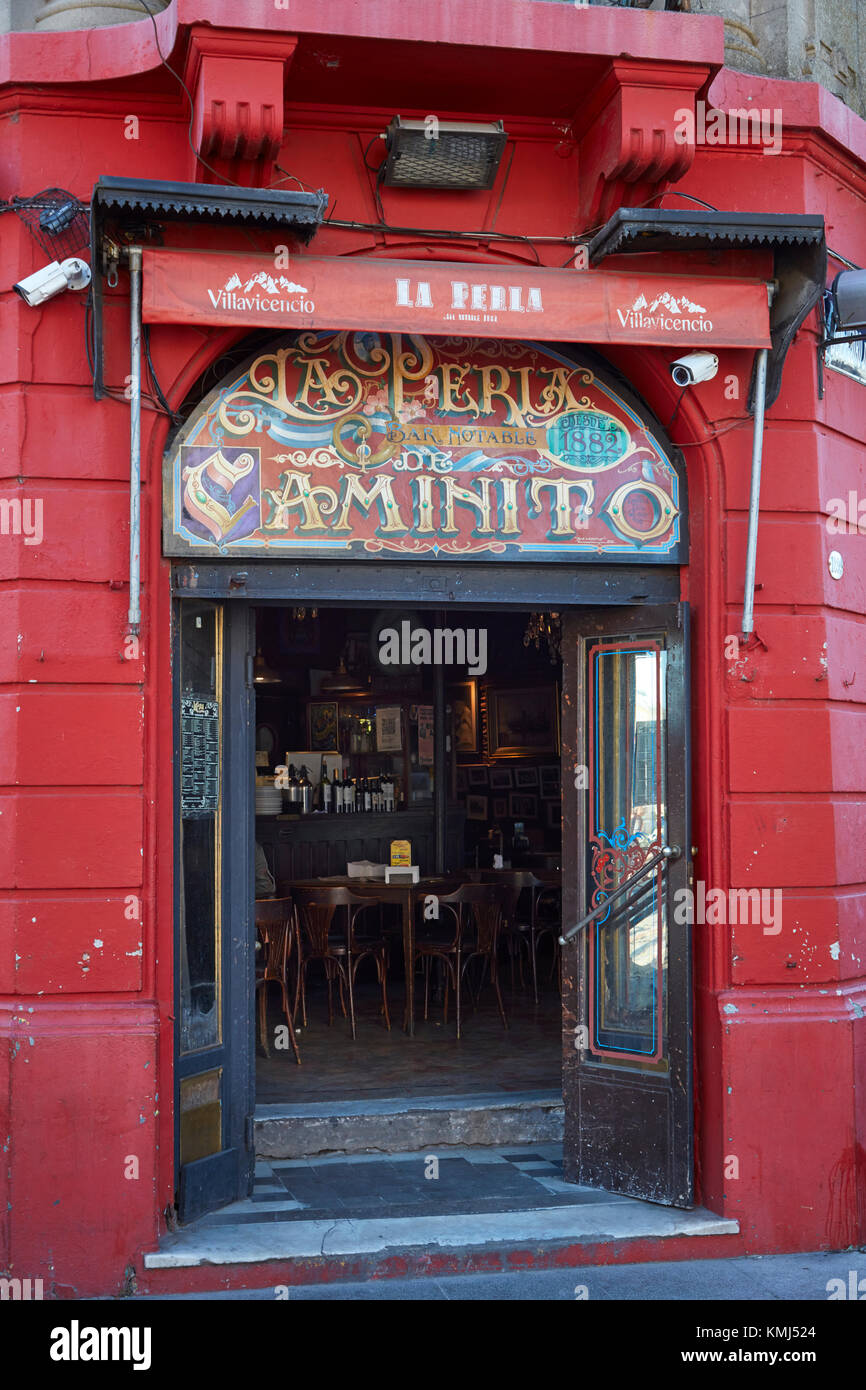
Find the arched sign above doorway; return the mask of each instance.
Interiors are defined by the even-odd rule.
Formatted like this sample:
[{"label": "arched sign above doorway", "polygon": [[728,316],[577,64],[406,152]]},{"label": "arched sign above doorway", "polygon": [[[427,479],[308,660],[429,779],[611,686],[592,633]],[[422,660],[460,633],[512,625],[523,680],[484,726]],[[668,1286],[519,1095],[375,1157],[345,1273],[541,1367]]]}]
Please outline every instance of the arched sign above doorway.
[{"label": "arched sign above doorway", "polygon": [[176,437],[165,458],[165,554],[286,559],[377,557],[424,559],[682,562],[686,559],[684,479],[656,428],[587,360],[536,343],[364,332],[301,332],[258,354],[210,394]]}]

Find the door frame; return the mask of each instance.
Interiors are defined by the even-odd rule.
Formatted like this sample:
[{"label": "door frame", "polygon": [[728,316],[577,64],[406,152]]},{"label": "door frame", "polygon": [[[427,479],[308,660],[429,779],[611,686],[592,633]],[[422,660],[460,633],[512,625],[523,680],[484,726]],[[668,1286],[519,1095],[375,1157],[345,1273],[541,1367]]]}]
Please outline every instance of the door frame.
[{"label": "door frame", "polygon": [[[539,565],[480,564],[420,566],[394,562],[310,562],[303,564],[223,561],[196,563],[175,560],[171,565],[175,772],[175,802],[179,804],[178,742],[179,686],[176,613],[184,599],[224,600],[224,695],[223,788],[235,788],[235,803],[224,805],[224,920],[237,924],[238,935],[226,960],[225,985],[232,988],[225,1015],[231,1064],[224,1129],[236,1154],[234,1175],[215,1200],[207,1194],[208,1175],[201,1169],[200,1212],[251,1192],[254,1167],[255,1047],[253,888],[253,839],[229,831],[230,822],[248,826],[253,815],[255,721],[252,661],[255,649],[254,608],[261,606],[405,607],[408,592],[413,606],[421,609],[486,607],[517,610],[534,607],[614,610],[623,614],[677,605],[681,589],[680,566],[555,564]],[[578,670],[575,702],[561,701],[563,788],[587,721],[584,673]],[[581,856],[576,874],[563,884],[563,922],[576,921],[586,898],[585,864]],[[175,998],[179,998],[179,874],[175,872]],[[175,1189],[180,1186],[178,1105],[175,1129]],[[563,986],[563,1027],[573,1031],[567,993]],[[693,1136],[694,1100],[690,1066],[689,1096],[690,1132]],[[179,1095],[180,1059],[175,1042],[175,1098]],[[179,849],[179,816],[175,814],[175,862]],[[689,690],[686,686],[684,714],[688,731]],[[570,1081],[566,1063],[563,1069],[563,1092]],[[570,650],[563,653],[564,662],[578,659]]]}]

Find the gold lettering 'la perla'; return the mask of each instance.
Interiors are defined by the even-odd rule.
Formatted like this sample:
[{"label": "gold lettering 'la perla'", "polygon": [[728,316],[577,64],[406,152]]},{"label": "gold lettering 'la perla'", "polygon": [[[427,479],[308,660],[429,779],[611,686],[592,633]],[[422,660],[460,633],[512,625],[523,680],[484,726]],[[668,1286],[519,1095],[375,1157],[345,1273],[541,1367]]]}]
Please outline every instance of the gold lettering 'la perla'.
[{"label": "gold lettering 'la perla'", "polygon": [[[379,346],[363,360],[349,349],[347,340],[355,335],[340,332],[324,343],[319,335],[305,333],[291,346],[270,350],[254,360],[248,372],[248,383],[226,392],[217,411],[218,422],[228,436],[245,437],[255,425],[262,407],[269,404],[296,421],[331,423],[336,428],[362,407],[369,391],[378,387],[388,393],[390,416],[395,423],[415,404],[420,390],[431,386],[441,411],[475,424],[501,407],[502,426],[521,429],[546,428],[559,414],[592,406],[585,392],[594,379],[588,368],[541,362],[534,366],[509,366],[501,362],[437,360],[427,340],[420,335],[379,334]],[[526,313],[535,312],[531,289],[520,300]],[[298,383],[291,392],[288,385],[290,368]],[[461,282],[455,282],[457,296],[462,295]],[[464,286],[471,299],[472,286]]]}]

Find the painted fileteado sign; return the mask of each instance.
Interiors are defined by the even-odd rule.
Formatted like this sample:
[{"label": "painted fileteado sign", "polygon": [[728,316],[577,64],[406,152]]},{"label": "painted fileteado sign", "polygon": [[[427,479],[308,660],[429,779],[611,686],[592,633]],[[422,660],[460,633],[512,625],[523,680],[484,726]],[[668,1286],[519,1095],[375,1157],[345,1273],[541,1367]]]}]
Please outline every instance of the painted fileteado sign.
[{"label": "painted fileteado sign", "polygon": [[681,479],[660,442],[631,406],[589,367],[537,343],[364,332],[306,332],[282,341],[233,373],[203,404],[177,437],[165,460],[165,552],[170,555],[237,556],[266,558],[429,557],[656,561],[670,563],[684,559]]}]

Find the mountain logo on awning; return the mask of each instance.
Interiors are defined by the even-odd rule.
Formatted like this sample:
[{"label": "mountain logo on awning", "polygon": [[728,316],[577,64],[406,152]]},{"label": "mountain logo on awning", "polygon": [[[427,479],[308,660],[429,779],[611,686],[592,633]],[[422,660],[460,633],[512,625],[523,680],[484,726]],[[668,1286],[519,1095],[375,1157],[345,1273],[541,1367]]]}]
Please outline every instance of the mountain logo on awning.
[{"label": "mountain logo on awning", "polygon": [[663,290],[649,298],[641,291],[629,307],[616,310],[621,325],[637,330],[656,329],[674,332],[707,332],[713,329],[712,321],[704,317],[707,313],[706,307],[694,302],[684,294],[677,295]]},{"label": "mountain logo on awning", "polygon": [[264,269],[244,280],[236,273],[231,274],[220,290],[206,289],[213,308],[220,309],[251,312],[265,310],[277,313],[281,312],[309,314],[315,312],[315,302],[308,289],[282,275],[274,276]]}]

